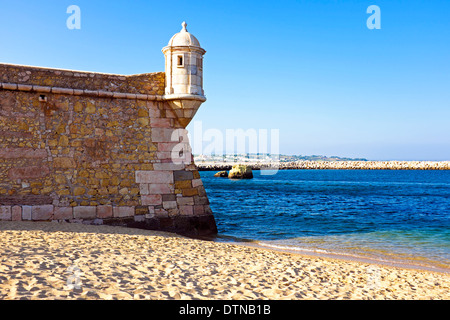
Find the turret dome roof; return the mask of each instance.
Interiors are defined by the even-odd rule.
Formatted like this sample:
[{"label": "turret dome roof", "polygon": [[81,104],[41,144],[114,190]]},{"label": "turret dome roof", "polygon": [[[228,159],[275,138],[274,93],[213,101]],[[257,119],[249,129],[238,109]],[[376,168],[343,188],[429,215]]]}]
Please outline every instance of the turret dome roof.
[{"label": "turret dome roof", "polygon": [[187,31],[186,26],[187,26],[186,22],[182,22],[182,28],[180,32],[175,34],[170,40],[168,44],[168,46],[190,46],[201,47],[199,42],[196,37]]}]

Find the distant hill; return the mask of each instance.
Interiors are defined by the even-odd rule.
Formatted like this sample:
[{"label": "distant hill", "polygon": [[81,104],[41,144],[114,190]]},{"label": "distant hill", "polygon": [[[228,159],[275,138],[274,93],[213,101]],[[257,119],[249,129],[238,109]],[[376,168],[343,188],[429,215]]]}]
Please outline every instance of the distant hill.
[{"label": "distant hill", "polygon": [[307,161],[369,161],[364,158],[353,158],[334,156],[313,155],[309,156],[301,155],[283,155],[261,154],[226,154],[224,155],[194,155],[195,162],[218,162],[226,160],[226,161],[235,160],[239,161],[252,160],[276,160],[282,162]]},{"label": "distant hill", "polygon": [[351,158],[347,157],[331,156],[329,157],[321,155],[313,155],[309,156],[297,155],[280,155],[280,160],[284,162],[304,160],[313,161],[368,161],[367,159],[363,158]]}]

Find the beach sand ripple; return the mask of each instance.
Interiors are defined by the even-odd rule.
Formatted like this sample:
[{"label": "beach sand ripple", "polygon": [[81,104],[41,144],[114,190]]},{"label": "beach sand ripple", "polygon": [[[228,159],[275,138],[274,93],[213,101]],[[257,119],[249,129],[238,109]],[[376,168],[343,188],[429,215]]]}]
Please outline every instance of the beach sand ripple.
[{"label": "beach sand ripple", "polygon": [[47,222],[0,222],[0,299],[251,299],[450,299],[450,274],[375,265],[366,263],[305,256],[237,245],[190,239],[168,233],[119,227]]}]

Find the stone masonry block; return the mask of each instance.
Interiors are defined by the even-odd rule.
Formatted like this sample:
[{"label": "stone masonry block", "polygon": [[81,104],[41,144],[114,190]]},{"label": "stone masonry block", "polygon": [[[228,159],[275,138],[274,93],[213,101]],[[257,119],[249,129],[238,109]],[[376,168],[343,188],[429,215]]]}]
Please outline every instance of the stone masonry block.
[{"label": "stone masonry block", "polygon": [[30,206],[22,206],[22,220],[32,220],[32,207]]},{"label": "stone masonry block", "polygon": [[183,145],[179,145],[181,144],[178,142],[160,142],[162,143],[158,143],[158,151],[161,152],[175,152],[174,155],[181,150],[183,150]]},{"label": "stone masonry block", "polygon": [[33,206],[32,209],[32,220],[39,221],[51,220],[53,216],[54,209],[53,205],[40,205],[38,206]]},{"label": "stone masonry block", "polygon": [[12,217],[11,220],[14,221],[21,221],[22,219],[22,208],[19,206],[13,206],[11,210]]},{"label": "stone masonry block", "polygon": [[76,168],[76,163],[74,159],[72,158],[62,157],[60,158],[54,158],[53,160],[53,164],[55,168]]},{"label": "stone masonry block", "polygon": [[149,117],[152,118],[159,118],[160,116],[160,111],[156,106],[152,106],[148,108]]},{"label": "stone masonry block", "polygon": [[152,128],[170,128],[171,126],[171,122],[172,120],[168,118],[151,118],[150,122]]},{"label": "stone masonry block", "polygon": [[194,211],[193,210],[193,206],[180,206],[180,214],[183,215],[188,216],[192,216]]},{"label": "stone masonry block", "polygon": [[193,205],[194,205],[194,198],[192,197],[180,197],[176,199],[178,200],[177,201],[178,205],[182,206]]},{"label": "stone masonry block", "polygon": [[192,184],[191,180],[183,180],[179,181],[175,181],[175,188],[180,189],[185,189],[192,188]]},{"label": "stone masonry block", "polygon": [[163,203],[163,208],[167,210],[170,209],[176,209],[177,207],[177,202],[175,201],[166,201],[164,202]]},{"label": "stone masonry block", "polygon": [[194,188],[199,186],[203,186],[202,180],[200,179],[193,179],[192,182],[192,187],[194,187]]},{"label": "stone masonry block", "polygon": [[191,171],[187,171],[182,170],[178,171],[175,171],[173,172],[174,176],[174,180],[176,181],[187,180],[192,180],[193,178],[193,172]]},{"label": "stone masonry block", "polygon": [[135,212],[135,211],[134,207],[129,207],[122,206],[118,207],[113,207],[113,216],[116,217],[129,217],[134,216]]},{"label": "stone masonry block", "polygon": [[44,158],[48,155],[46,150],[44,149],[36,149],[26,148],[1,148],[0,151],[0,158],[13,159],[34,158]]},{"label": "stone masonry block", "polygon": [[203,215],[205,213],[204,210],[204,206],[202,205],[196,205],[193,207],[193,211],[194,215]]},{"label": "stone masonry block", "polygon": [[149,193],[149,184],[141,184],[143,183],[139,184],[140,190],[140,194],[143,195],[148,195]]},{"label": "stone masonry block", "polygon": [[154,170],[160,171],[161,170],[183,170],[185,166],[184,164],[178,164],[171,162],[167,162],[169,163],[155,163],[153,164]]},{"label": "stone masonry block", "polygon": [[152,128],[152,141],[155,142],[179,142],[180,136],[178,130],[166,128]]},{"label": "stone masonry block", "polygon": [[135,216],[141,215],[145,215],[149,213],[149,209],[148,206],[136,206],[135,209]]},{"label": "stone masonry block", "polygon": [[163,202],[166,201],[176,201],[176,195],[174,194],[163,194],[162,197]]},{"label": "stone masonry block", "polygon": [[137,222],[144,222],[145,220],[145,215],[136,215],[138,216],[134,216],[134,221]]},{"label": "stone masonry block", "polygon": [[162,161],[168,161],[172,162],[173,161],[172,152],[156,152],[157,158],[158,159]]},{"label": "stone masonry block", "polygon": [[172,184],[149,184],[149,194],[170,194],[174,192],[174,188]]},{"label": "stone masonry block", "polygon": [[11,210],[11,206],[0,206],[0,220],[11,220],[12,214]]},{"label": "stone masonry block", "polygon": [[113,216],[113,207],[110,205],[99,205],[101,206],[97,206],[96,211],[97,209],[97,217],[100,218],[108,218]]},{"label": "stone masonry block", "polygon": [[139,183],[162,183],[160,184],[169,183],[173,183],[174,178],[172,172],[173,171],[136,171],[136,182]]},{"label": "stone masonry block", "polygon": [[198,190],[195,188],[189,188],[185,189],[182,189],[182,195],[185,197],[189,197],[198,195]]},{"label": "stone masonry block", "polygon": [[158,194],[159,195],[145,195],[141,196],[142,205],[153,205],[153,206],[162,204],[162,196]]},{"label": "stone masonry block", "polygon": [[75,219],[92,219],[96,218],[96,207],[94,206],[78,206],[73,208],[73,214]]},{"label": "stone masonry block", "polygon": [[54,212],[54,219],[59,220],[66,220],[73,219],[73,208],[71,207],[55,207]]},{"label": "stone masonry block", "polygon": [[34,179],[44,177],[50,173],[49,169],[46,165],[42,165],[40,166],[21,167],[19,168],[11,168],[8,172],[8,177],[10,180],[23,179]]}]

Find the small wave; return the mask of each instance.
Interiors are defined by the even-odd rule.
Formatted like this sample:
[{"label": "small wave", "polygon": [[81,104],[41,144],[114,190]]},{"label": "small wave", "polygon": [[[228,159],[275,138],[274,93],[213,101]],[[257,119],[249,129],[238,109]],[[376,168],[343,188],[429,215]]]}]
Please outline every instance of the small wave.
[{"label": "small wave", "polygon": [[395,257],[391,256],[385,258],[379,255],[376,256],[360,254],[354,254],[346,252],[339,252],[316,248],[313,249],[289,245],[281,245],[257,241],[253,243],[257,246],[269,248],[286,252],[317,256],[322,257],[332,258],[346,260],[357,261],[367,263],[372,263],[400,267],[418,269],[437,272],[450,273],[448,266],[439,264],[435,265],[432,263],[425,263],[423,264],[417,263],[417,257],[415,257],[415,261],[411,261],[408,259],[396,259]]},{"label": "small wave", "polygon": [[291,246],[287,246],[271,244],[263,242],[257,242],[257,244],[263,246],[272,248],[276,249],[285,250],[295,251],[304,252],[308,252],[327,253],[332,253],[328,251],[323,249],[310,249],[297,247]]}]

